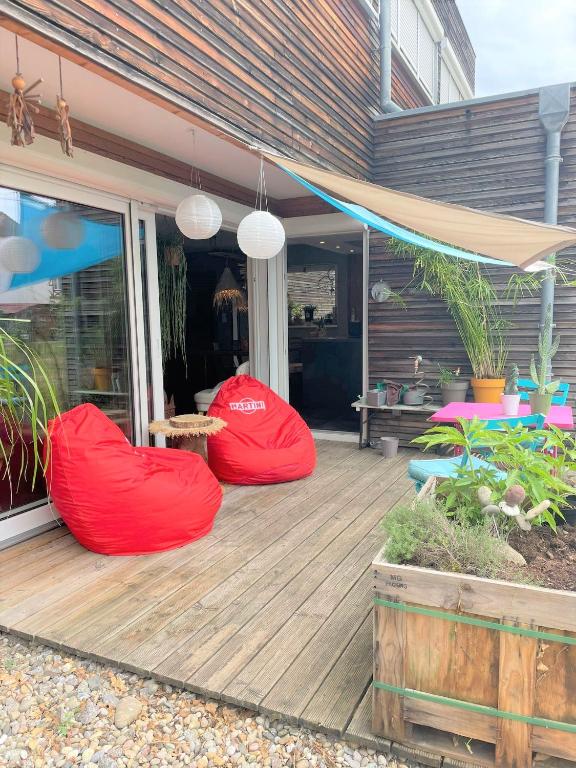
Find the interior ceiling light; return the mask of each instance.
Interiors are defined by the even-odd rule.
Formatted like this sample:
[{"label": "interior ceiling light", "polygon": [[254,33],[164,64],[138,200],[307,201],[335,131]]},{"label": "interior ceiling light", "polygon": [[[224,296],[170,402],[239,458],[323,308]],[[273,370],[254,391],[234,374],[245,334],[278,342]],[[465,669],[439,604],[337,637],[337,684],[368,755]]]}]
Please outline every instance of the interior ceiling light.
[{"label": "interior ceiling light", "polygon": [[214,293],[213,302],[214,307],[219,310],[225,307],[234,305],[241,306],[245,303],[245,296],[231,270],[228,266],[226,266],[218,282]]},{"label": "interior ceiling light", "polygon": [[325,244],[325,241],[323,240],[318,242],[320,243],[318,244],[323,244],[321,245]]},{"label": "interior ceiling light", "polygon": [[340,245],[336,245],[335,247],[336,249],[340,249],[341,246]]}]

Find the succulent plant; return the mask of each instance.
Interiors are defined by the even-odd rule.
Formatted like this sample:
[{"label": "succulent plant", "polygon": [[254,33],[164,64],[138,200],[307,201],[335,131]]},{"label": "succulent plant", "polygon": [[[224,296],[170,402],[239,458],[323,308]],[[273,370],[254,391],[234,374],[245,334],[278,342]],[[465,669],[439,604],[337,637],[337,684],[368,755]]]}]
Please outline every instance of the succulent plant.
[{"label": "succulent plant", "polygon": [[504,394],[509,395],[513,395],[518,394],[518,386],[519,370],[518,366],[515,364],[510,367],[509,372],[507,376],[505,385]]},{"label": "succulent plant", "polygon": [[539,394],[554,394],[558,389],[560,382],[556,381],[547,382],[547,380],[551,366],[551,361],[557,353],[560,342],[560,336],[552,337],[552,309],[549,307],[538,341],[538,366],[533,355],[530,364],[530,376],[537,386],[537,390]]}]

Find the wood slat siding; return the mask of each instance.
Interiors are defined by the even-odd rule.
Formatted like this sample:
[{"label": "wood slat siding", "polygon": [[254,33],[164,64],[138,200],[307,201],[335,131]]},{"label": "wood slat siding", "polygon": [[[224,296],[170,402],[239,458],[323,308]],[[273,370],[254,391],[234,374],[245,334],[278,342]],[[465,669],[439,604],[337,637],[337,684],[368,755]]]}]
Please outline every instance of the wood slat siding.
[{"label": "wood slat siding", "polygon": [[[544,179],[545,135],[538,121],[538,95],[385,120],[377,123],[375,131],[375,183],[436,199],[541,221],[544,214]],[[412,380],[412,356],[420,354],[425,358],[425,370],[429,372],[428,383],[435,385],[435,365],[462,366],[464,373],[470,374],[468,362],[454,325],[442,302],[409,288],[404,294],[407,305],[406,311],[390,303],[378,304],[371,301],[369,309],[369,367],[371,385],[384,378],[408,382]],[[527,375],[530,356],[536,348],[539,317],[539,296],[523,298],[515,309],[508,300],[501,299],[502,312],[509,324],[509,362],[518,364],[522,375]],[[576,305],[576,288],[557,286],[555,313],[556,330],[562,335],[560,350],[554,362],[555,375],[572,385],[569,403],[573,404],[576,385],[576,324],[574,320]],[[571,117],[563,132],[559,203],[559,223],[576,227],[576,93],[573,89]],[[370,244],[370,283],[384,279],[394,290],[400,290],[410,283],[413,265],[390,254],[386,237],[372,234]],[[423,416],[386,416],[374,420],[373,436],[385,433],[399,434],[404,444],[427,427]],[[493,280],[501,296],[513,269],[490,268]],[[576,272],[576,249],[563,251],[561,258],[566,267]],[[433,387],[435,397],[439,402],[439,392]]]},{"label": "wood slat siding", "polygon": [[371,120],[376,108],[378,82],[375,43],[377,38],[376,21],[365,14],[355,0],[318,0],[313,5],[303,0],[274,0],[264,3],[253,0],[103,0],[10,0],[3,11],[9,15],[11,7],[24,8],[40,19],[90,43],[95,52],[106,53],[163,86],[225,119],[231,126],[282,149],[360,176],[369,173],[372,147]]},{"label": "wood slat siding", "polygon": [[452,45],[464,72],[466,78],[473,92],[475,87],[475,67],[476,55],[467,31],[457,6],[456,0],[431,0],[434,8],[440,19],[446,34]]}]

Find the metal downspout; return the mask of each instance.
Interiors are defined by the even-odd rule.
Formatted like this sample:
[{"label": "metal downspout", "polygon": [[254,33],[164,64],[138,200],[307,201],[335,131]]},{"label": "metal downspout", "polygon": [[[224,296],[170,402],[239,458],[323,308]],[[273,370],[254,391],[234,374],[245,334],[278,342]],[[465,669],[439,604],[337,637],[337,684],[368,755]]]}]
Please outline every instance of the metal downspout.
[{"label": "metal downspout", "polygon": [[380,0],[379,7],[379,32],[380,54],[380,109],[385,113],[399,112],[403,109],[392,100],[392,48],[391,25],[391,0]]},{"label": "metal downspout", "polygon": [[[545,183],[545,203],[544,222],[553,224],[557,224],[558,209],[560,164],[563,160],[560,153],[561,141],[561,132],[568,119],[570,112],[570,84],[561,84],[540,89],[539,106],[539,119],[546,132]],[[555,287],[555,269],[549,269],[542,283],[540,314],[540,329],[543,330],[548,312],[554,313]],[[554,253],[547,260],[553,265],[555,261]],[[550,341],[553,334],[553,322],[549,331]],[[548,375],[552,376],[551,368]]]}]

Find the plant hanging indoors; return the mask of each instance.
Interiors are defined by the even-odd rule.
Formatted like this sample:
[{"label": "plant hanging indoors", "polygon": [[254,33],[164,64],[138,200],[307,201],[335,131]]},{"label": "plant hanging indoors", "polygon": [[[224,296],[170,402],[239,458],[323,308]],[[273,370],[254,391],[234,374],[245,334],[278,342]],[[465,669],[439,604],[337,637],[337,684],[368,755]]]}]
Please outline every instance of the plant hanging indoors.
[{"label": "plant hanging indoors", "polygon": [[187,263],[183,245],[185,239],[178,233],[172,238],[159,242],[158,274],[161,324],[162,350],[163,361],[174,358],[180,358],[186,367],[186,332],[187,298],[186,292],[187,284]]}]

